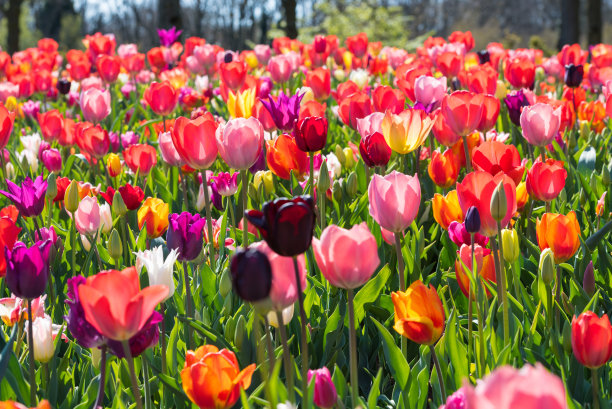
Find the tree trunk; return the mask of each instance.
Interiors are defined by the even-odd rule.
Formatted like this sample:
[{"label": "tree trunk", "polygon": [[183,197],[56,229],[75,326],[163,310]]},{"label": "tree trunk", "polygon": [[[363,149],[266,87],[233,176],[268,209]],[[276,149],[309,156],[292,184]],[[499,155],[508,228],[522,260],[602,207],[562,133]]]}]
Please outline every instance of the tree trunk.
[{"label": "tree trunk", "polygon": [[182,29],[182,25],[181,10],[180,0],[158,0],[158,28],[168,29],[173,26],[178,29]]},{"label": "tree trunk", "polygon": [[588,45],[593,45],[598,44],[602,42],[603,23],[602,0],[588,0]]},{"label": "tree trunk", "polygon": [[560,34],[558,48],[561,49],[566,44],[573,44],[579,42],[579,25],[580,5],[579,0],[561,0],[561,21]]},{"label": "tree trunk", "polygon": [[296,8],[297,4],[296,0],[282,0],[282,4],[285,14],[285,32],[287,36],[292,39],[296,38],[298,34],[296,19]]},{"label": "tree trunk", "polygon": [[7,45],[8,52],[11,54],[15,52],[19,51],[20,29],[20,21],[22,0],[9,0],[8,8],[6,13],[8,34]]}]

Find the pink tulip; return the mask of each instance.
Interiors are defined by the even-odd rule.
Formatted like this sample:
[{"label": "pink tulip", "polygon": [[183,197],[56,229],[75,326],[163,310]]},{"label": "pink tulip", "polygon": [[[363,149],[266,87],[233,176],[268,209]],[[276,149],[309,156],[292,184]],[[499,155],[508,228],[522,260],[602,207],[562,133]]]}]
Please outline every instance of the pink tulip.
[{"label": "pink tulip", "polygon": [[209,44],[203,44],[205,45],[195,47],[193,53],[195,57],[196,57],[200,64],[207,68],[209,68],[215,64],[216,60],[215,47]]},{"label": "pink tulip", "polygon": [[271,58],[268,63],[268,70],[272,79],[276,83],[284,83],[289,81],[293,72],[292,67],[291,61],[283,55],[279,55]]},{"label": "pink tulip", "polygon": [[335,287],[347,289],[354,289],[364,284],[371,276],[379,265],[378,249],[376,240],[368,228],[366,222],[354,226],[349,230],[333,225],[328,226],[323,232],[320,239],[313,238],[312,244],[317,264],[325,278]]},{"label": "pink tulip", "polygon": [[162,158],[168,165],[173,166],[180,166],[184,165],[184,161],[181,158],[176,149],[172,140],[171,132],[164,132],[159,135],[158,142]]},{"label": "pink tulip", "polygon": [[12,96],[13,97],[17,98],[19,94],[19,85],[11,83],[12,82],[1,82],[0,85],[0,102],[5,103],[6,103],[8,97]]},{"label": "pink tulip", "polygon": [[[265,241],[259,241],[250,246],[262,252],[268,257],[271,266],[272,274],[272,282],[269,297],[274,310],[281,311],[296,302],[298,298],[298,294],[295,277],[293,259],[289,257],[280,256],[269,247]],[[306,288],[306,267],[304,253],[298,256],[298,268],[300,273],[301,287],[303,292]]]},{"label": "pink tulip", "polygon": [[111,98],[109,90],[102,90],[95,88],[91,88],[81,94],[80,101],[80,106],[86,121],[98,123],[108,116],[111,111]]},{"label": "pink tulip", "polygon": [[266,65],[270,59],[271,55],[271,49],[269,45],[259,44],[254,46],[253,50],[259,63],[263,65]]},{"label": "pink tulip", "polygon": [[217,146],[219,154],[229,167],[238,170],[244,170],[250,168],[257,160],[263,148],[264,138],[263,127],[259,121],[254,117],[248,118],[235,118],[228,121],[227,123],[219,125],[216,131],[216,136]]},{"label": "pink tulip", "polygon": [[77,231],[83,235],[94,234],[98,229],[100,225],[100,209],[96,198],[89,196],[85,196],[80,202],[75,214],[75,222]]},{"label": "pink tulip", "polygon": [[473,409],[513,409],[517,408],[524,409],[568,409],[564,384],[560,378],[546,370],[539,362],[535,366],[527,365],[520,369],[516,369],[509,366],[500,367],[487,376],[474,387],[466,382],[464,386],[466,398],[466,408]]},{"label": "pink tulip", "polygon": [[373,112],[365,117],[357,119],[357,129],[362,139],[363,137],[369,136],[377,132],[382,133],[382,128],[381,124],[385,114],[381,112]]},{"label": "pink tulip", "polygon": [[560,124],[561,108],[554,109],[551,105],[544,103],[537,103],[534,105],[524,107],[520,117],[520,122],[525,139],[532,145],[543,147],[551,143],[558,132]]},{"label": "pink tulip", "polygon": [[47,149],[42,152],[41,155],[42,162],[49,172],[59,172],[62,167],[62,158],[60,153],[58,149],[51,148],[53,149]]},{"label": "pink tulip", "polygon": [[421,197],[421,193],[420,184],[417,176],[410,176],[394,171],[384,177],[378,175],[374,175],[368,187],[369,207],[370,214],[381,227],[386,229],[395,233],[401,232],[411,225],[417,214]]},{"label": "pink tulip", "polygon": [[331,378],[331,375],[327,367],[314,370],[308,370],[307,380],[310,385],[312,377],[315,376],[314,392],[313,401],[315,405],[323,409],[328,409],[333,408],[336,404],[338,395],[334,384]]},{"label": "pink tulip", "polygon": [[416,79],[414,88],[416,100],[425,106],[436,103],[442,100],[447,91],[447,80],[444,76],[438,79],[432,76],[421,75]]},{"label": "pink tulip", "polygon": [[81,93],[83,93],[88,90],[92,88],[95,88],[99,90],[104,90],[104,85],[101,78],[99,77],[90,77],[83,79],[80,84],[80,89]]}]

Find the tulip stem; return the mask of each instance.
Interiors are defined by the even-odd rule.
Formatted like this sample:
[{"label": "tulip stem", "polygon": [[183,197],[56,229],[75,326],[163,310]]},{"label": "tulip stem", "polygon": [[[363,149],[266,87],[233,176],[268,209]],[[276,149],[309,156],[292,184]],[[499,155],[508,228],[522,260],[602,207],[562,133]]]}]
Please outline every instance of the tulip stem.
[{"label": "tulip stem", "polygon": [[289,396],[289,400],[293,403],[295,403],[295,392],[293,376],[293,369],[291,363],[291,359],[290,352],[287,339],[287,335],[282,313],[279,309],[276,312],[281,341],[283,348],[283,363]]},{"label": "tulip stem", "polygon": [[28,345],[29,365],[30,387],[30,403],[32,407],[37,405],[36,389],[35,368],[34,349],[33,328],[32,302],[32,299],[27,299],[28,321]]},{"label": "tulip stem", "polygon": [[208,239],[208,246],[210,265],[212,271],[215,271],[215,251],[213,232],[212,221],[211,206],[209,194],[208,189],[208,185],[207,174],[205,170],[203,173],[203,187],[205,203],[206,219],[207,223]]},{"label": "tulip stem", "polygon": [[[183,261],[184,282],[186,297],[186,314],[189,318],[193,318],[192,305],[192,299],[190,285],[190,278],[188,273],[188,269],[186,261]],[[188,324],[186,329],[187,335],[187,345],[188,349],[192,349],[192,342],[191,338],[192,338],[191,326]]]},{"label": "tulip stem", "polygon": [[76,276],[76,271],[75,267],[76,263],[75,261],[76,253],[76,233],[75,216],[75,212],[72,212],[72,221],[70,231],[71,256],[71,270],[73,274],[73,276]]},{"label": "tulip stem", "polygon": [[103,402],[105,389],[106,367],[106,345],[103,345],[101,349],[100,375],[99,388],[96,400],[93,409],[97,409],[103,407]]},{"label": "tulip stem", "polygon": [[129,369],[132,391],[136,404],[137,409],[143,409],[142,399],[138,385],[135,371],[134,362],[129,344],[129,340],[123,340],[122,343],[126,361],[127,361]]},{"label": "tulip stem", "polygon": [[358,376],[358,370],[357,365],[358,361],[357,354],[356,335],[354,309],[354,296],[353,289],[347,289],[349,322],[349,337],[350,359],[350,366],[351,400],[352,407],[357,407],[358,401],[357,401],[359,393]]},{"label": "tulip stem", "polygon": [[302,400],[304,409],[308,409],[309,404],[308,399],[308,384],[307,375],[309,363],[308,358],[308,350],[306,320],[306,316],[304,308],[304,300],[303,289],[302,289],[297,257],[294,255],[293,260],[298,297],[301,329],[301,340],[300,347],[302,358],[301,368],[302,382]]},{"label": "tulip stem", "polygon": [[233,200],[233,196],[228,196],[227,199],[227,205],[229,209],[231,219],[232,229],[233,236],[236,241],[238,240],[236,230],[237,223],[236,225],[235,208],[234,210],[235,205]]},{"label": "tulip stem", "polygon": [[[247,185],[248,179],[247,170],[240,170],[242,182],[241,195],[243,210],[243,214],[246,215],[247,207],[247,189],[248,189]],[[245,216],[243,222],[243,235],[242,240],[243,244],[243,248],[248,248],[248,223]]]},{"label": "tulip stem", "polygon": [[433,362],[437,372],[440,389],[442,397],[442,402],[446,402],[446,395],[444,381],[442,372],[439,361],[436,354],[434,345],[430,345],[430,348],[432,355]]},{"label": "tulip stem", "polygon": [[268,320],[267,315],[263,315],[266,332],[266,342],[269,364],[270,371],[274,370],[275,364],[275,356],[270,331],[270,325]]},{"label": "tulip stem", "polygon": [[6,181],[5,170],[4,152],[4,148],[0,150],[0,174],[2,182],[2,187],[3,189],[7,188],[8,185]]},{"label": "tulip stem", "polygon": [[[494,237],[491,241],[493,249],[494,261],[496,269],[496,277],[498,293],[498,300],[501,304],[503,309],[503,330],[504,346],[509,345],[509,317],[507,297],[505,286],[505,280],[504,267],[502,262],[503,258],[503,253],[501,248],[498,249],[497,241]],[[498,239],[501,239],[501,229],[499,221],[498,224]]]},{"label": "tulip stem", "polygon": [[309,175],[310,195],[314,200],[314,152],[310,152],[309,157],[310,162]]},{"label": "tulip stem", "polygon": [[466,167],[466,172],[469,173],[472,171],[470,154],[467,140],[467,136],[463,135],[465,136],[462,136],[464,150]]},{"label": "tulip stem", "polygon": [[181,168],[179,166],[179,173],[181,181],[183,194],[183,210],[186,211],[188,210],[188,189],[186,181],[185,176]]},{"label": "tulip stem", "polygon": [[597,368],[593,368],[592,370],[591,368],[591,374],[593,401],[593,409],[599,409],[600,407],[599,396],[599,383],[598,370]]},{"label": "tulip stem", "polygon": [[401,233],[396,231],[394,235],[395,237],[395,244],[397,259],[398,269],[399,281],[400,291],[404,292],[406,287],[405,282],[405,269],[403,257],[402,252]]},{"label": "tulip stem", "polygon": [[161,341],[161,360],[162,374],[166,374],[167,370],[166,365],[166,352],[167,348],[166,346],[165,331],[165,302],[160,302],[160,310],[162,318],[160,325],[161,327],[160,341]]},{"label": "tulip stem", "polygon": [[320,224],[321,232],[325,229],[326,221],[326,212],[325,208],[326,202],[325,204],[326,196],[326,192],[319,192],[319,196],[320,206],[319,204],[320,212]]}]

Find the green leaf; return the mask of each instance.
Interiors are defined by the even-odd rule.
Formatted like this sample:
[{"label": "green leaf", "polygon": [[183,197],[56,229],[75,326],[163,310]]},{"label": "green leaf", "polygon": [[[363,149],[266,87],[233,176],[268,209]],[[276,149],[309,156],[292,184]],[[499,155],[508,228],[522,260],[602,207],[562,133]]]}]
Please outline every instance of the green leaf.
[{"label": "green leaf", "polygon": [[396,345],[393,337],[385,327],[373,318],[371,319],[377,327],[384,341],[383,345],[384,353],[391,370],[392,376],[396,381],[402,390],[406,388],[410,371],[410,367],[398,346]]},{"label": "green leaf", "polygon": [[368,408],[376,408],[376,404],[378,399],[378,397],[380,394],[380,384],[382,376],[382,368],[379,368],[376,378],[375,378],[369,393],[368,398],[367,404]]},{"label": "green leaf", "polygon": [[[365,316],[365,304],[375,302],[381,294],[384,287],[388,281],[391,274],[391,271],[388,265],[385,265],[374,278],[369,280],[357,293],[354,300],[355,316],[355,324],[357,328]],[[348,327],[348,314],[345,318],[345,326]]]},{"label": "green leaf", "polygon": [[17,325],[15,325],[12,330],[11,335],[8,341],[3,348],[0,354],[0,380],[4,378],[9,362],[10,358],[13,354],[12,346],[16,336],[17,332]]},{"label": "green leaf", "polygon": [[[461,384],[464,378],[467,378],[469,369],[465,367],[467,362],[465,358],[467,353],[463,347],[462,340],[457,338],[457,321],[456,310],[454,308],[446,325],[445,342],[448,349],[448,353],[453,369],[456,386]],[[458,352],[461,347],[462,353]]]}]

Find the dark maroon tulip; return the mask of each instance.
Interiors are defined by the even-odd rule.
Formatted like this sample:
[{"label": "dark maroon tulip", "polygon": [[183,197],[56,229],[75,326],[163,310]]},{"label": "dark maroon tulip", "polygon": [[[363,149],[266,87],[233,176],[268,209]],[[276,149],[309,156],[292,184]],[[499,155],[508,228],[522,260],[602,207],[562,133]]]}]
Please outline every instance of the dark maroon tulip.
[{"label": "dark maroon tulip", "polygon": [[268,298],[271,289],[272,279],[271,266],[267,256],[263,253],[255,249],[245,249],[241,248],[234,253],[230,265],[231,278],[234,289],[240,298],[249,302],[256,302]]},{"label": "dark maroon tulip", "polygon": [[480,217],[478,209],[474,206],[470,206],[466,212],[464,224],[468,233],[476,233],[480,231],[481,223]]},{"label": "dark maroon tulip", "polygon": [[57,80],[57,84],[56,86],[58,90],[62,95],[67,95],[70,90],[71,86],[71,82],[68,80],[64,78]]},{"label": "dark maroon tulip", "polygon": [[310,247],[314,230],[315,219],[314,202],[311,196],[305,195],[291,199],[281,198],[265,203],[262,210],[250,210],[245,213],[246,218],[257,228],[264,239],[273,251],[282,256],[291,257],[304,253]]},{"label": "dark maroon tulip", "polygon": [[49,261],[51,246],[51,240],[46,240],[43,242],[38,242],[29,248],[23,242],[17,242],[11,251],[5,246],[6,274],[5,278],[8,289],[18,297],[26,299],[33,299],[39,297],[44,293],[47,283],[49,271]]},{"label": "dark maroon tulip", "polygon": [[321,35],[315,35],[313,43],[314,49],[317,54],[321,54],[325,52],[327,47],[327,42],[325,36]]},{"label": "dark maroon tulip", "polygon": [[386,166],[390,159],[392,151],[386,142],[383,135],[379,132],[377,132],[366,136],[361,139],[359,148],[362,159],[368,167],[382,166]]},{"label": "dark maroon tulip", "polygon": [[299,149],[305,152],[316,152],[321,150],[324,148],[327,141],[328,125],[328,120],[324,117],[305,117],[296,124],[294,135],[296,143]]},{"label": "dark maroon tulip", "polygon": [[188,212],[183,212],[179,214],[174,213],[169,215],[169,224],[166,238],[167,242],[167,246],[169,250],[175,249],[178,253],[178,261],[190,261],[196,258],[201,252],[203,244],[203,230],[206,220],[201,218],[199,214],[193,215]]},{"label": "dark maroon tulip", "polygon": [[504,98],[504,102],[508,109],[508,113],[511,120],[515,125],[520,127],[520,117],[523,107],[530,105],[527,99],[522,90],[518,90],[515,94],[509,95]]},{"label": "dark maroon tulip", "polygon": [[579,87],[582,82],[584,74],[584,69],[582,65],[569,64],[565,66],[565,70],[564,81],[568,87],[573,88]]}]

